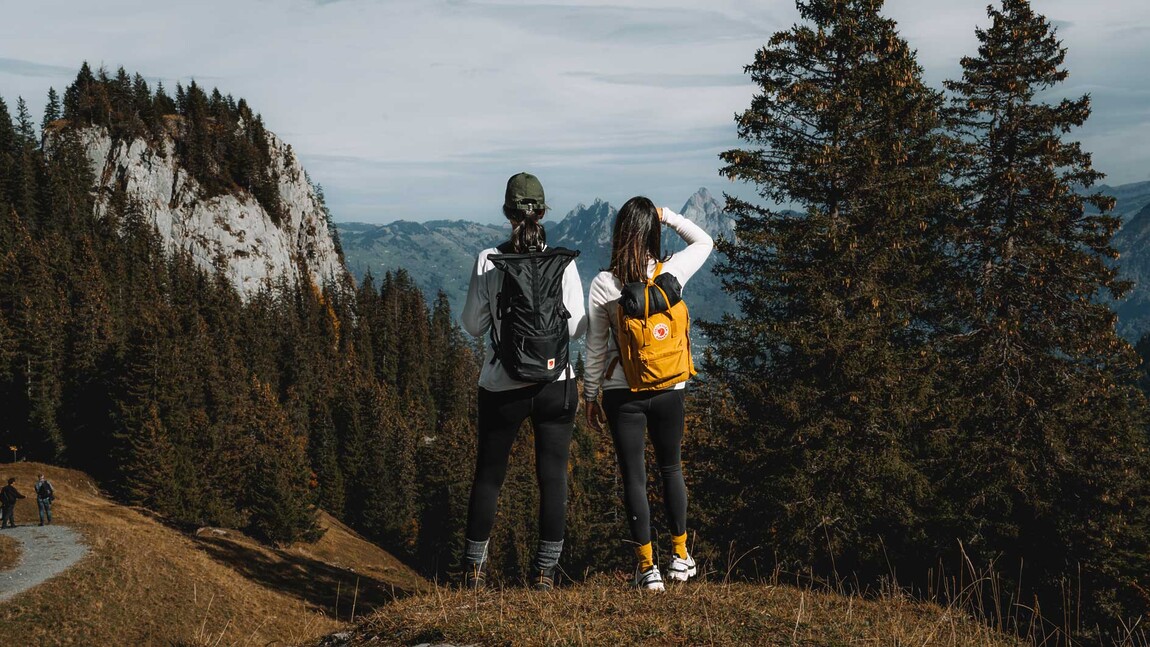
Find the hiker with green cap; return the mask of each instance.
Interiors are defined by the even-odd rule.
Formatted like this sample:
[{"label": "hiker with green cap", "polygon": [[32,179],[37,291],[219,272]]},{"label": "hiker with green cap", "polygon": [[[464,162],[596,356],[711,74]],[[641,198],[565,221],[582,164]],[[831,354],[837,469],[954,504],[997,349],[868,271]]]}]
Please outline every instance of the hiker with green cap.
[{"label": "hiker with green cap", "polygon": [[535,589],[548,590],[554,587],[565,534],[568,459],[577,408],[577,391],[569,358],[569,340],[584,335],[586,320],[582,288],[574,260],[579,252],[548,246],[541,221],[548,209],[542,185],[536,176],[521,172],[508,179],[502,211],[512,227],[509,241],[478,253],[462,315],[463,327],[473,336],[490,338],[478,382],[478,441],[475,473],[469,502],[464,551],[464,585],[481,589],[486,583],[488,545],[495,518],[498,496],[506,474],[511,448],[523,422],[530,416],[533,425],[537,482],[539,489],[539,543],[528,580]]}]

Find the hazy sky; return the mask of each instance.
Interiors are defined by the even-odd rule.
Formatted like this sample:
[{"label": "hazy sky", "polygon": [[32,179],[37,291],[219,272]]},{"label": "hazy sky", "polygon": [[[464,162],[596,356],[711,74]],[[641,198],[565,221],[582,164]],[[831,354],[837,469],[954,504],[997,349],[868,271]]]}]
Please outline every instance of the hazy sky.
[{"label": "hazy sky", "polygon": [[[461,218],[497,222],[505,178],[522,169],[538,174],[559,217],[578,203],[601,197],[617,204],[638,193],[675,208],[700,186],[750,196],[752,192],[717,176],[718,152],[737,145],[732,115],[746,108],[754,90],[741,71],[770,36],[798,19],[790,0],[200,0],[193,2],[106,0],[5,1],[0,32],[0,93],[14,113],[17,95],[25,96],[38,122],[49,85],[62,92],[84,60],[163,81],[168,88],[191,79],[249,101],[271,129],[293,145],[314,180],[323,184],[336,220],[382,222],[398,219]],[[1112,184],[1150,180],[1150,3],[1145,0],[1037,0],[1034,6],[1054,21],[1069,51],[1067,94],[1092,93],[1095,116],[1078,135]],[[885,10],[917,51],[930,83],[958,75],[958,58],[975,50],[974,25],[987,25],[985,0],[890,0]]]}]

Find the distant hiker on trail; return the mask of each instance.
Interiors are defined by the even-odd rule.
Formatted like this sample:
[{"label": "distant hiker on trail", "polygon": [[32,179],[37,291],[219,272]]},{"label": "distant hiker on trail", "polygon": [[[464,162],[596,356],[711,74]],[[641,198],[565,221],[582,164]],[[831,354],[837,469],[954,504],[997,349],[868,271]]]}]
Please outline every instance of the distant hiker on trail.
[{"label": "distant hiker on trail", "polygon": [[[645,431],[652,441],[662,482],[666,513],[672,532],[672,551],[667,577],[683,582],[696,574],[696,564],[686,549],[687,494],[681,467],[681,445],[684,432],[684,384],[695,372],[690,352],[689,321],[681,295],[682,287],[700,269],[714,247],[711,237],[696,224],[667,208],[658,208],[646,197],[635,197],[625,203],[617,215],[613,230],[610,267],[592,280],[588,296],[588,334],[585,351],[584,395],[587,420],[598,431],[606,421],[611,431],[624,488],[624,500],[638,563],[633,584],[641,589],[664,590],[664,583],[653,556],[645,458]],[[662,224],[670,227],[689,245],[683,250],[665,259],[661,251]],[[597,401],[602,389],[602,405]]]},{"label": "distant hiker on trail", "polygon": [[40,526],[52,523],[51,510],[51,505],[55,498],[53,485],[47,480],[43,474],[40,474],[34,488],[38,502],[39,520]]},{"label": "distant hiker on trail", "polygon": [[533,423],[537,479],[540,491],[539,542],[530,580],[535,589],[552,589],[565,534],[568,459],[578,401],[573,369],[569,362],[568,340],[582,336],[586,323],[581,282],[574,261],[579,252],[546,246],[546,234],[540,222],[548,209],[540,181],[529,173],[513,175],[507,183],[503,213],[512,225],[510,241],[479,252],[462,315],[463,327],[474,337],[489,336],[491,341],[478,380],[478,442],[475,473],[469,503],[464,552],[464,585],[475,589],[485,585],[488,543],[494,522],[498,496],[505,477],[511,448],[522,423],[529,415]]},{"label": "distant hiker on trail", "polygon": [[10,477],[7,481],[7,485],[0,489],[0,529],[7,527],[15,527],[13,515],[15,505],[17,500],[27,498],[18,492],[14,486],[17,477]]}]

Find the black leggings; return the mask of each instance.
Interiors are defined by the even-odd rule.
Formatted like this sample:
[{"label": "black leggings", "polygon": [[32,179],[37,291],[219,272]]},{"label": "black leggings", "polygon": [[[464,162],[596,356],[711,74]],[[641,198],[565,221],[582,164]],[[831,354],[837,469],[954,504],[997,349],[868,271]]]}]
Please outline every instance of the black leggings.
[{"label": "black leggings", "polygon": [[651,541],[650,513],[647,496],[647,481],[644,431],[650,436],[662,481],[664,503],[669,525],[674,535],[683,535],[686,531],[687,494],[681,467],[681,444],[684,432],[684,390],[669,390],[635,393],[625,389],[611,389],[603,391],[603,406],[611,431],[624,486],[624,498],[632,539],[641,546]]},{"label": "black leggings", "polygon": [[574,385],[559,381],[505,391],[489,391],[480,387],[478,399],[478,445],[476,467],[469,505],[466,538],[475,542],[489,539],[494,522],[500,489],[505,479],[510,451],[522,423],[529,415],[533,423],[537,481],[540,492],[539,517],[539,538],[543,541],[561,541],[564,537],[567,491],[567,466],[576,410],[577,390]]}]

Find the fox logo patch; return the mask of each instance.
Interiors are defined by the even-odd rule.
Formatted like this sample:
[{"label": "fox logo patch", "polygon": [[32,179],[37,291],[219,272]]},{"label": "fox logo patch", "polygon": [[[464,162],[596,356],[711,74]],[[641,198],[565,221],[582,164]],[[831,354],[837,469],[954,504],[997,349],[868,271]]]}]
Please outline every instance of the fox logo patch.
[{"label": "fox logo patch", "polygon": [[655,340],[661,341],[667,338],[670,332],[669,326],[665,323],[660,323],[655,325],[652,332]]},{"label": "fox logo patch", "polygon": [[555,367],[556,362],[554,358],[550,358],[547,362],[547,369],[550,370],[554,369]]}]

